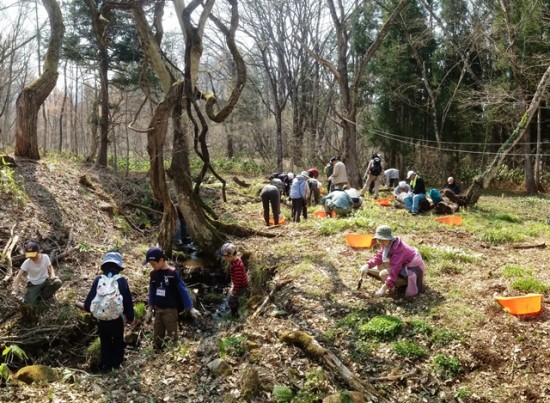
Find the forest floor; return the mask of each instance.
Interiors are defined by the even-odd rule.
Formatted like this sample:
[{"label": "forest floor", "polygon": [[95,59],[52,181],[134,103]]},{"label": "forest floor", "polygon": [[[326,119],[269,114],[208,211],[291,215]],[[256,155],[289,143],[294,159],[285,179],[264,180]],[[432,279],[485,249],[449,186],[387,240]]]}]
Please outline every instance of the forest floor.
[{"label": "forest floor", "polygon": [[[24,361],[5,353],[0,359],[8,362],[14,371],[25,364],[47,364],[59,374],[55,381],[28,385],[11,379],[0,384],[0,401],[108,402],[241,402],[316,402],[339,392],[333,402],[364,401],[348,392],[357,389],[349,379],[359,379],[379,401],[420,402],[550,402],[550,313],[547,308],[535,317],[519,318],[506,313],[494,300],[494,295],[520,295],[530,292],[543,292],[545,305],[550,304],[549,197],[487,191],[476,206],[459,212],[464,224],[458,227],[439,224],[431,213],[414,216],[393,207],[382,207],[366,200],[362,209],[346,219],[313,219],[266,228],[260,215],[262,206],[257,195],[262,179],[245,179],[254,185],[247,189],[228,183],[228,203],[222,203],[220,184],[205,185],[204,196],[224,222],[235,223],[275,235],[231,239],[243,254],[251,254],[247,261],[252,283],[252,295],[245,303],[238,319],[210,314],[200,284],[187,284],[201,296],[196,306],[204,313],[201,322],[182,324],[180,342],[157,354],[152,347],[150,326],[137,325],[139,341],[128,350],[124,368],[105,375],[91,372],[90,345],[97,335],[92,318],[73,306],[87,295],[104,253],[116,247],[124,255],[125,270],[136,304],[146,302],[149,268],[140,266],[146,249],[154,243],[159,216],[154,213],[146,173],[127,179],[113,173],[102,173],[78,163],[50,158],[37,163],[20,161],[8,175],[4,169],[0,199],[0,249],[16,234],[20,239],[12,254],[15,270],[23,261],[21,246],[26,239],[36,239],[50,256],[64,285],[58,293],[55,306],[42,307],[30,318],[11,295],[11,281],[3,281],[0,290],[0,348],[17,344],[29,355]],[[343,236],[347,233],[372,233],[380,223],[391,226],[395,234],[420,250],[427,264],[427,292],[409,300],[393,293],[379,299],[373,295],[381,284],[367,277],[358,289],[359,268],[374,253],[370,249],[350,249]],[[325,351],[322,355],[285,341],[289,331],[300,331],[314,338]],[[226,373],[216,377],[207,365],[219,357],[228,364]],[[331,352],[349,370],[347,378],[326,362]],[[222,262],[214,261],[199,264],[202,271],[219,270]],[[261,302],[273,289],[272,300],[260,310]],[[0,271],[7,270],[7,260],[1,260]],[[286,206],[282,214],[290,217]]]}]

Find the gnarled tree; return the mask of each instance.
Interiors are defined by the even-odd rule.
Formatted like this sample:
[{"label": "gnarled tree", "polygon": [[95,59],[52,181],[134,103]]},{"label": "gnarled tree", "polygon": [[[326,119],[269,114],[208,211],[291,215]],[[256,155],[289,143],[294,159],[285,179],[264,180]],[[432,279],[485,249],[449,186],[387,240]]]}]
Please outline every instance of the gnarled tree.
[{"label": "gnarled tree", "polygon": [[44,70],[41,76],[25,87],[19,95],[16,104],[17,115],[16,126],[16,139],[15,156],[24,157],[37,160],[40,159],[38,148],[37,133],[37,127],[38,111],[45,100],[54,88],[57,82],[59,61],[61,52],[61,46],[65,30],[61,12],[59,5],[56,0],[43,0],[43,4],[47,12],[51,31],[50,39],[44,62]]}]

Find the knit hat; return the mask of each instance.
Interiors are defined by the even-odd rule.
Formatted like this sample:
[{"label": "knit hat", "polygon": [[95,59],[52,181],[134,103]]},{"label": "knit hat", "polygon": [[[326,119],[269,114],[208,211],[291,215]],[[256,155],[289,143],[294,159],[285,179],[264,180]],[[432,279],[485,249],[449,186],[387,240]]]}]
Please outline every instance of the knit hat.
[{"label": "knit hat", "polygon": [[391,228],[388,226],[383,225],[377,227],[375,232],[374,239],[383,240],[387,240],[392,241],[396,238],[391,234]]}]

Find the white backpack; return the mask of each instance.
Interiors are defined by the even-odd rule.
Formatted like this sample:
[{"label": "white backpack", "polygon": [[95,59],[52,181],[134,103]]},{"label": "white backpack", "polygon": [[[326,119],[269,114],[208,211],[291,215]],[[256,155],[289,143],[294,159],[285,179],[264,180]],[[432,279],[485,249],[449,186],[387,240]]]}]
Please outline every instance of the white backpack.
[{"label": "white backpack", "polygon": [[103,275],[99,279],[96,290],[96,295],[91,303],[90,310],[91,314],[96,318],[100,320],[113,320],[119,318],[123,312],[123,298],[119,290],[119,286],[117,281],[121,276],[117,274],[117,275],[110,277]]}]

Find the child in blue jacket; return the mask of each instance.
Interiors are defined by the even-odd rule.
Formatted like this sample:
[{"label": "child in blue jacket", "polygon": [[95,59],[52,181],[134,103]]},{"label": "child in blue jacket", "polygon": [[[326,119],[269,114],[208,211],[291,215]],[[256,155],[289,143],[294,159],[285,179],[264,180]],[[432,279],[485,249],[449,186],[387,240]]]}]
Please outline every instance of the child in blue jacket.
[{"label": "child in blue jacket", "polygon": [[[125,320],[134,325],[134,310],[131,292],[127,280],[123,277],[119,277],[117,281],[120,294],[122,296],[123,312],[118,318],[111,320],[98,320],[98,331],[101,345],[100,350],[101,355],[100,366],[100,371],[107,372],[119,368],[124,359],[125,346],[124,337],[124,328]],[[104,275],[108,277],[112,277],[118,275],[124,268],[121,254],[116,252],[110,252],[105,254],[101,268]],[[90,313],[92,302],[96,296],[96,292],[101,276],[98,276],[94,281],[84,303],[84,309]]]}]

